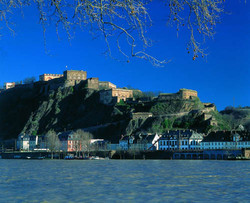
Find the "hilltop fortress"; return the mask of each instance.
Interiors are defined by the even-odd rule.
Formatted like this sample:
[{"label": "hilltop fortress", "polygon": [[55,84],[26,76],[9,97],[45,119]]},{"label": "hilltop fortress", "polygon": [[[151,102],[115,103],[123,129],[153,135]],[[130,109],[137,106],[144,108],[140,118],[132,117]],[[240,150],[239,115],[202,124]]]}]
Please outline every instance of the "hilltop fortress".
[{"label": "hilltop fortress", "polygon": [[[135,90],[131,90],[123,88],[119,88],[114,84],[110,82],[106,81],[99,81],[99,78],[95,77],[89,78],[87,78],[87,72],[82,70],[67,70],[60,74],[44,74],[39,77],[40,81],[46,81],[58,78],[61,78],[65,80],[67,85],[69,86],[73,86],[80,83],[80,82],[84,83],[86,88],[97,90],[99,91],[100,98],[100,102],[107,105],[111,105],[120,102],[121,100],[125,101],[128,99],[133,99],[133,91]],[[188,89],[181,89],[176,93],[162,93],[156,98],[154,98],[158,101],[179,100],[181,99],[183,100],[194,99],[192,98],[198,97],[197,91]]]},{"label": "hilltop fortress", "polygon": [[[112,105],[118,103],[122,100],[125,102],[128,101],[135,101],[134,97],[134,93],[143,93],[139,90],[132,90],[125,88],[119,88],[114,84],[108,81],[100,81],[98,77],[87,78],[87,72],[82,70],[67,70],[60,74],[43,74],[39,76],[39,82],[47,82],[51,80],[55,80],[58,88],[63,82],[65,86],[74,86],[80,83],[84,85],[85,88],[91,89],[99,91],[99,99],[100,103],[107,105]],[[183,88],[178,91],[179,92],[173,93],[162,93],[157,97],[153,98],[154,101],[165,102],[163,101],[184,100],[191,100],[198,97],[197,91]],[[15,83],[6,83],[6,90],[15,87]],[[49,89],[47,88],[46,92]]]},{"label": "hilltop fortress", "polygon": [[[187,128],[191,127],[203,130],[207,130],[208,125],[219,130],[224,121],[217,119],[217,112],[214,104],[208,103],[203,103],[199,100],[197,91],[188,89],[181,89],[173,93],[163,93],[157,96],[153,94],[143,92],[137,89],[120,88],[109,81],[102,81],[97,77],[88,78],[86,70],[66,70],[61,74],[44,74],[39,77],[40,81],[21,84],[16,84],[15,87],[5,90],[0,90],[0,102],[2,119],[0,124],[0,138],[14,137],[17,133],[24,132],[30,134],[42,134],[48,132],[51,128],[59,132],[77,129],[85,129],[94,133],[97,137],[106,136],[108,139],[115,140],[122,134],[128,134],[146,131],[162,131],[171,128]],[[114,137],[110,136],[115,132]],[[8,125],[3,124],[8,122]]]},{"label": "hilltop fortress", "polygon": [[60,74],[46,74],[40,75],[39,80],[42,81],[47,81],[60,78],[65,80],[66,81],[66,85],[69,86],[73,86],[77,84],[82,83],[84,84],[86,88],[97,90],[99,91],[100,95],[100,102],[107,105],[114,104],[120,102],[121,100],[125,101],[130,98],[130,99],[133,98],[133,90],[131,90],[119,88],[114,84],[110,82],[104,81],[99,81],[99,78],[95,77],[89,78],[87,78],[87,72],[82,70],[65,70],[62,75]]}]

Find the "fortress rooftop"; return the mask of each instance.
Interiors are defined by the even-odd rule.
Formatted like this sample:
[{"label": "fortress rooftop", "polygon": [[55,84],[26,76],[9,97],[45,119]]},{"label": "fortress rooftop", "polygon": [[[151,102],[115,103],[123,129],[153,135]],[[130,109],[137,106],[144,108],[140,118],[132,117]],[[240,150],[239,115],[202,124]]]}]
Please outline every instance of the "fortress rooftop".
[{"label": "fortress rooftop", "polygon": [[189,91],[198,92],[195,90],[187,89],[185,88],[181,88],[180,91]]}]

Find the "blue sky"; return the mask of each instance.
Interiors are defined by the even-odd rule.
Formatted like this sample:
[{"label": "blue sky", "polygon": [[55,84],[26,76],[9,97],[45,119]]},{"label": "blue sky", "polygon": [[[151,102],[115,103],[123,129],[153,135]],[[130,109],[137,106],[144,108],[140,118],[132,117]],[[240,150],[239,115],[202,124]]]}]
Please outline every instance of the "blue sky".
[{"label": "blue sky", "polygon": [[[214,102],[220,111],[227,106],[233,105],[233,98],[235,98],[235,106],[239,105],[244,106],[250,105],[250,69],[249,65],[250,59],[250,6],[249,2],[245,3],[241,1],[226,1],[225,9],[231,15],[223,15],[221,23],[217,25],[215,39],[208,39],[204,45],[207,49],[208,56],[206,60],[199,58],[193,62],[191,55],[187,54],[186,47],[188,36],[185,31],[180,31],[179,36],[177,36],[175,27],[166,27],[167,9],[159,5],[157,0],[151,8],[154,25],[149,31],[149,36],[154,41],[154,46],[150,48],[149,53],[161,59],[171,59],[171,62],[160,68],[152,66],[149,62],[138,59],[132,59],[129,63],[116,61],[102,53],[106,50],[105,44],[102,38],[93,39],[93,36],[87,31],[82,31],[76,30],[74,37],[69,43],[64,32],[60,31],[60,40],[58,40],[55,30],[53,26],[48,27],[46,34],[46,41],[49,54],[45,52],[43,36],[43,32],[34,8],[24,9],[24,17],[17,13],[12,16],[12,19],[15,24],[14,28],[15,32],[14,36],[5,28],[1,30],[0,45],[0,86],[5,82],[19,81],[30,76],[38,76],[44,73],[62,73],[67,65],[69,69],[86,70],[89,77],[99,77],[100,80],[112,82],[118,86],[122,87],[130,85],[143,91],[159,91],[169,93],[177,92],[181,88],[193,89],[198,91],[198,95],[203,102]],[[4,24],[0,21],[0,26]]]}]

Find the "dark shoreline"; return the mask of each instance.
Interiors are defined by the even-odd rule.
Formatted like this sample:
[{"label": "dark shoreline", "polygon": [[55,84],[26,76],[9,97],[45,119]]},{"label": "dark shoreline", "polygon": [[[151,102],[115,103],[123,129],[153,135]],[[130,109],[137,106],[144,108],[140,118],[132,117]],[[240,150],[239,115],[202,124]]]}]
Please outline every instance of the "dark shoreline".
[{"label": "dark shoreline", "polygon": [[[132,160],[130,159],[147,160],[164,160],[162,159],[171,160],[250,160],[250,158],[246,157],[246,153],[247,149],[241,150],[210,150],[188,151],[129,151],[95,151],[90,153],[90,156],[95,156],[104,158],[115,159],[125,159]],[[51,152],[0,152],[0,158],[5,159],[51,159]],[[73,157],[78,157],[75,152],[55,152],[53,155],[54,159],[63,159],[70,154]],[[80,159],[76,158],[74,159]]]}]

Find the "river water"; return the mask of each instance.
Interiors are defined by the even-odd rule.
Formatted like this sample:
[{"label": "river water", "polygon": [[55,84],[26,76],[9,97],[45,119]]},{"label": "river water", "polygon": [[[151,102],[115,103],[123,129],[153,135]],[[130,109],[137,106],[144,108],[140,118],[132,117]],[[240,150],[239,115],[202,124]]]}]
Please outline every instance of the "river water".
[{"label": "river water", "polygon": [[250,161],[214,161],[192,160],[4,160],[3,158],[0,162],[0,202],[209,202],[250,202]]}]

